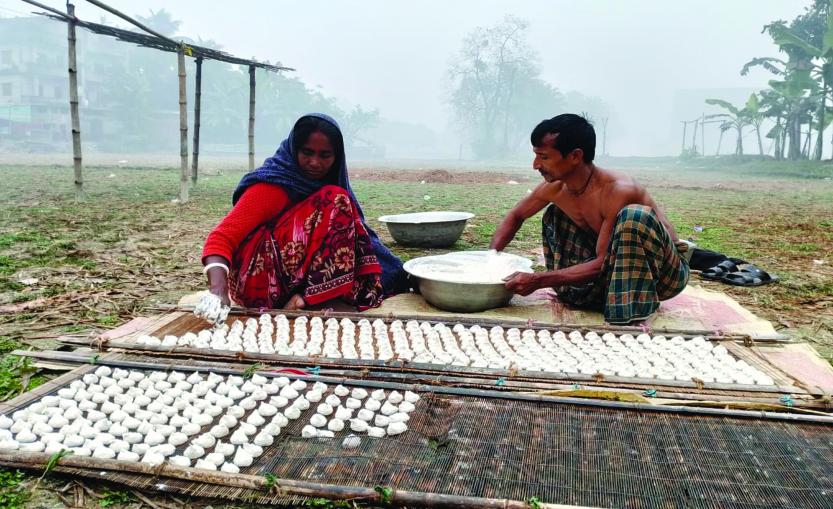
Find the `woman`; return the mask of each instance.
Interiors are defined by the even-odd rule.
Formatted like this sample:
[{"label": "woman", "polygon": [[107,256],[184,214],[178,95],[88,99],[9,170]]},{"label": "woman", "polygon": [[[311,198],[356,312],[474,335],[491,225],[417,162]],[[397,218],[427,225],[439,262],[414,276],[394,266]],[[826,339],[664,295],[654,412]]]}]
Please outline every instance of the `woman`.
[{"label": "woman", "polygon": [[349,184],[341,131],[334,119],[322,114],[310,114],[300,118],[273,157],[267,159],[262,167],[245,175],[234,192],[232,200],[234,207],[207,238],[202,257],[211,293],[219,297],[224,305],[230,305],[229,297],[246,307],[298,309],[339,298],[361,310],[379,305],[384,297],[407,290],[407,278],[400,260],[383,245],[374,231],[366,224],[363,213]]}]

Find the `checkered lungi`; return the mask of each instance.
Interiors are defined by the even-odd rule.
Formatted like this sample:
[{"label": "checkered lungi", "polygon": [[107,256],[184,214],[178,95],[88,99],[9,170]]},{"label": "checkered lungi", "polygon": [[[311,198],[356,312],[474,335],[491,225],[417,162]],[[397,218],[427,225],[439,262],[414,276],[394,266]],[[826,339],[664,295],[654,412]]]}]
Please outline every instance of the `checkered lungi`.
[{"label": "checkered lungi", "polygon": [[[678,252],[668,232],[651,207],[630,204],[619,212],[601,273],[596,280],[577,286],[561,286],[553,288],[562,302],[580,308],[603,310],[606,322],[621,324],[647,318],[659,307],[659,303],[680,293],[686,286],[689,276],[689,264]],[[542,219],[543,248],[547,269],[551,271],[576,265],[596,258],[596,246],[597,236],[594,232],[582,229],[554,204],[548,207]]]}]

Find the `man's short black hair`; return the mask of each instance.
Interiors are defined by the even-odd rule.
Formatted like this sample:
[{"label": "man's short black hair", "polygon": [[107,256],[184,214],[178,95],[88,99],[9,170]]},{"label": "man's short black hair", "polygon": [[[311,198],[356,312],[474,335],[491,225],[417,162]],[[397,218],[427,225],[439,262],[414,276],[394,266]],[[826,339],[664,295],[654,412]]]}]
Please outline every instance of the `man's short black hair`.
[{"label": "man's short black hair", "polygon": [[565,157],[576,148],[582,149],[584,163],[591,163],[595,156],[596,137],[594,128],[587,119],[582,116],[574,114],[561,114],[539,123],[531,133],[531,144],[536,147],[542,146],[544,137],[548,134],[558,134],[554,140],[553,147]]}]

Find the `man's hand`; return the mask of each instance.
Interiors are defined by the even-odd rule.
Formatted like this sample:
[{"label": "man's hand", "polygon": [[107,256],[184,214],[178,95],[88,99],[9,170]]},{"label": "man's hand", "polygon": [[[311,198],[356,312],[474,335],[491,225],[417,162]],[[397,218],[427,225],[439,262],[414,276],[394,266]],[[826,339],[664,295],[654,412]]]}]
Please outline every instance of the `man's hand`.
[{"label": "man's hand", "polygon": [[522,272],[516,272],[503,279],[504,285],[506,289],[522,296],[525,296],[530,294],[541,287],[539,280],[538,274]]}]

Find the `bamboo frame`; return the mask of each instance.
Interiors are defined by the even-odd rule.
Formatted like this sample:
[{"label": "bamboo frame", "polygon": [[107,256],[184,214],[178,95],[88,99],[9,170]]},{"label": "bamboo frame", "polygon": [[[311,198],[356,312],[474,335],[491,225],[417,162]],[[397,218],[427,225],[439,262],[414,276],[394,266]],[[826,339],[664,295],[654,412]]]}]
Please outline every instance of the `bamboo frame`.
[{"label": "bamboo frame", "polygon": [[[285,376],[311,382],[319,381],[350,386],[405,390],[450,395],[537,402],[600,408],[721,417],[732,417],[794,422],[804,422],[833,425],[833,416],[816,412],[796,414],[764,411],[766,410],[735,410],[724,408],[693,407],[673,405],[661,406],[635,402],[625,402],[575,398],[536,393],[525,393],[503,390],[493,390],[451,387],[440,385],[396,382],[316,375],[291,375],[277,372],[259,371],[260,375],[270,378]],[[109,356],[95,360],[95,364],[130,369],[173,370],[189,372],[206,371],[222,374],[243,375],[250,366],[230,365],[226,362],[212,365],[205,363],[194,364],[154,363],[140,361],[115,359]],[[93,361],[93,357],[84,354],[65,352],[40,352],[15,350],[11,355],[75,362],[86,365]]]},{"label": "bamboo frame", "polygon": [[185,62],[185,49],[183,45],[177,54],[179,86],[179,107],[180,129],[180,156],[181,160],[180,185],[180,204],[184,204],[188,202],[189,198],[188,167],[188,131],[187,108],[187,90]]},{"label": "bamboo frame", "polygon": [[67,22],[68,40],[68,61],[70,113],[71,121],[71,136],[72,140],[75,196],[77,201],[85,201],[85,194],[83,186],[81,134],[79,108],[76,51],[77,40],[76,35],[75,6],[67,1],[67,13],[71,20]]},{"label": "bamboo frame", "polygon": [[[528,509],[529,505],[523,501],[440,494],[392,489],[387,500],[372,487],[337,485],[287,479],[276,479],[273,484],[263,476],[244,474],[233,474],[190,467],[180,467],[165,463],[155,466],[137,462],[127,462],[69,455],[59,459],[52,470],[57,472],[84,469],[98,471],[127,472],[136,474],[252,490],[280,497],[292,496],[311,497],[321,497],[336,500],[352,500],[400,506],[418,506],[432,508],[511,509]],[[0,463],[8,467],[35,470],[44,470],[52,455],[44,453],[0,452]],[[548,509],[591,509],[586,507],[541,503],[538,507]]]},{"label": "bamboo frame", "polygon": [[[214,360],[229,360],[259,362],[274,364],[306,366],[318,364],[321,368],[362,370],[377,369],[376,376],[412,376],[416,374],[434,375],[455,380],[459,377],[476,377],[483,383],[492,383],[498,377],[502,377],[507,381],[530,381],[556,383],[591,382],[611,384],[618,387],[639,389],[663,387],[671,388],[764,393],[825,395],[822,391],[789,386],[765,386],[715,383],[711,382],[698,385],[693,382],[608,376],[601,377],[594,375],[502,370],[490,368],[477,368],[466,366],[448,366],[419,363],[407,363],[397,361],[334,359],[322,357],[305,357],[270,354],[201,349],[181,346],[171,347],[154,346],[108,340],[96,343],[98,350],[112,349],[162,354],[168,356]],[[59,338],[62,342],[75,345],[89,345],[89,341],[70,338]]]}]

